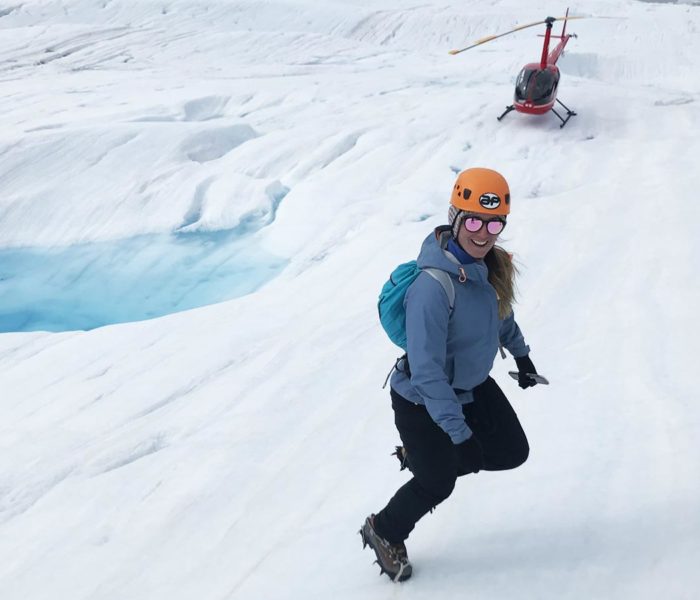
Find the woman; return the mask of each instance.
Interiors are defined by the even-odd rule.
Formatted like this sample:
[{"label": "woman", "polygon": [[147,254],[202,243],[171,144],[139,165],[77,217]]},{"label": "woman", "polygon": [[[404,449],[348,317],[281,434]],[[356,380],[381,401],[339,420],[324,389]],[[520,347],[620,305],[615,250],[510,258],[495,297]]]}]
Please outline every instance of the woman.
[{"label": "woman", "polygon": [[537,374],[527,347],[513,315],[515,269],[507,252],[495,244],[510,211],[510,189],[502,175],[490,169],[472,168],[459,174],[452,192],[448,226],[439,227],[424,242],[418,258],[418,267],[444,270],[452,277],[455,290],[454,304],[451,310],[445,288],[430,274],[422,271],[408,289],[405,295],[407,355],[399,361],[391,379],[391,396],[396,425],[403,444],[398,450],[402,460],[414,477],[398,490],[383,510],[368,517],[360,530],[364,546],[368,545],[374,550],[381,569],[395,581],[408,580],[412,572],[404,543],[420,518],[452,494],[457,476],[480,471],[513,469],[524,463],[529,453],[528,442],[515,413],[501,389],[489,375],[499,347],[505,347],[515,357],[520,387],[527,388],[537,383],[530,375]]}]

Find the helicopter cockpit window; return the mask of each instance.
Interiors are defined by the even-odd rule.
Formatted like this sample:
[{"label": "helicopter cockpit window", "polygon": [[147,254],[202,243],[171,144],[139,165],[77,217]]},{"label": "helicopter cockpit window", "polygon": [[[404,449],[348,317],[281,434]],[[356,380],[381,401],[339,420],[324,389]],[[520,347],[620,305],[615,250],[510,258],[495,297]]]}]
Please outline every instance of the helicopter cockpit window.
[{"label": "helicopter cockpit window", "polygon": [[531,69],[523,69],[520,74],[516,83],[515,97],[518,101],[523,102],[527,100],[532,101],[534,105],[545,104],[551,100],[557,86],[559,78],[558,73],[549,70]]}]

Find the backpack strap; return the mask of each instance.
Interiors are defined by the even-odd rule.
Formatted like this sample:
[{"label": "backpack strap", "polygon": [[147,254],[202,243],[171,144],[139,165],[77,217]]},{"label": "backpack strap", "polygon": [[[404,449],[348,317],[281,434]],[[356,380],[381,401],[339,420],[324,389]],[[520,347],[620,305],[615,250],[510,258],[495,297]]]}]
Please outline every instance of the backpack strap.
[{"label": "backpack strap", "polygon": [[427,273],[441,284],[447,296],[449,305],[450,317],[454,308],[455,296],[455,291],[453,282],[451,276],[446,272],[440,269],[427,267],[422,270]]},{"label": "backpack strap", "polygon": [[[453,280],[448,273],[440,269],[428,267],[420,270],[424,271],[440,283],[448,299],[450,318],[454,309],[455,297],[455,292]],[[399,370],[406,371],[410,378],[410,368],[408,364],[408,359],[407,354],[398,358],[392,368],[389,372],[382,387],[384,390],[394,370]],[[399,366],[403,360],[404,369]],[[395,284],[390,277],[390,281]]]}]

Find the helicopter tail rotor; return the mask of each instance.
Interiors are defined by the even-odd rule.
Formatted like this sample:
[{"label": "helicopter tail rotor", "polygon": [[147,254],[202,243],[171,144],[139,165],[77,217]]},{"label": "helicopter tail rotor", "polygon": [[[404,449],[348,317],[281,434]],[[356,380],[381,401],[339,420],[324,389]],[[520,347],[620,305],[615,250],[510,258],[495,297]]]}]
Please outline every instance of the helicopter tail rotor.
[{"label": "helicopter tail rotor", "polygon": [[562,31],[561,33],[561,37],[564,38],[567,24],[568,20],[569,11],[569,7],[567,7],[565,18],[566,16],[566,18],[563,23]]}]

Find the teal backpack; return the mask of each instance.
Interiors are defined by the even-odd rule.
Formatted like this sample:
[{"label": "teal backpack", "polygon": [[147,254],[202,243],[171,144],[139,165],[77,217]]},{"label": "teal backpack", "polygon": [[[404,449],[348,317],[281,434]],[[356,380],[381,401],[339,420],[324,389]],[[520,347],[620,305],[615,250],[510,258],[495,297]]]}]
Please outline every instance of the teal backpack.
[{"label": "teal backpack", "polygon": [[406,332],[406,316],[404,304],[404,298],[408,288],[422,271],[428,273],[441,284],[448,298],[450,315],[454,307],[455,293],[454,285],[450,276],[447,272],[436,268],[419,268],[415,260],[414,260],[400,265],[393,270],[389,278],[383,286],[379,296],[378,309],[380,322],[391,341],[405,351],[407,347]]}]

